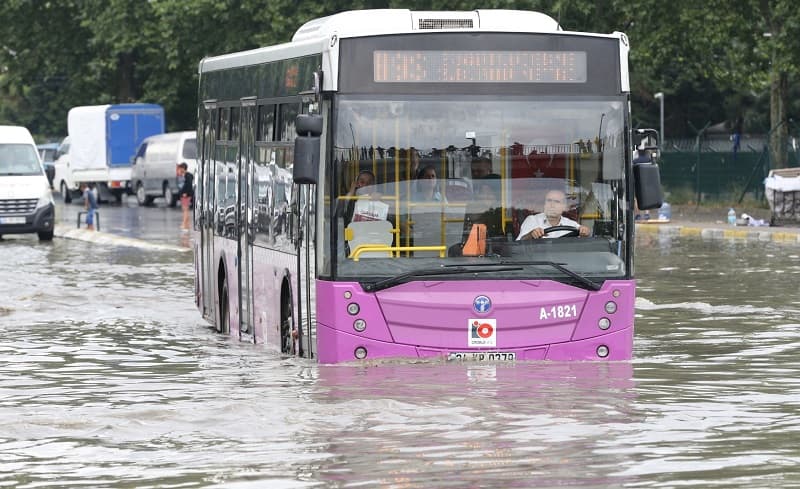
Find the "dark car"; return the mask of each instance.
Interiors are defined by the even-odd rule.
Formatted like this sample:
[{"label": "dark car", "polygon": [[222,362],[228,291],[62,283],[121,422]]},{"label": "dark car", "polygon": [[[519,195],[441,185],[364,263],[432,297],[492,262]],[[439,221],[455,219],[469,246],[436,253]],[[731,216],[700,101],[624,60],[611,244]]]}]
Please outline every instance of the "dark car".
[{"label": "dark car", "polygon": [[59,143],[48,143],[37,145],[37,149],[40,155],[45,172],[49,183],[52,189],[55,170],[55,161],[57,157],[57,152],[59,147]]}]

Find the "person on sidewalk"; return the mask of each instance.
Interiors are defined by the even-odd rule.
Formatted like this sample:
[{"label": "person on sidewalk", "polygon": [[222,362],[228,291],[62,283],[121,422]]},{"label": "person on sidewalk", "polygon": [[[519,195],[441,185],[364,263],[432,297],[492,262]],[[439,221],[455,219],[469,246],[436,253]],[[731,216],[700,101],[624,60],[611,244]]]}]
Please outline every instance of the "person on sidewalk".
[{"label": "person on sidewalk", "polygon": [[95,212],[98,206],[96,196],[92,188],[91,188],[85,183],[81,183],[80,188],[83,195],[84,205],[86,212],[86,218],[85,220],[88,230],[95,230],[94,222]]},{"label": "person on sidewalk", "polygon": [[188,166],[185,162],[178,165],[178,179],[183,179],[183,183],[179,191],[181,206],[183,214],[182,229],[184,232],[188,232],[190,228],[190,208],[193,198],[193,174],[188,171]]}]

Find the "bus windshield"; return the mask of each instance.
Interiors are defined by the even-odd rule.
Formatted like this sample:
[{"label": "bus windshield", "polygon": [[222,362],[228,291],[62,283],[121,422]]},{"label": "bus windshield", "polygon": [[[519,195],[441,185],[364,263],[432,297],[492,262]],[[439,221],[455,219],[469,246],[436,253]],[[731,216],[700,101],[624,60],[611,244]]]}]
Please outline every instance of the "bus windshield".
[{"label": "bus windshield", "polygon": [[[626,206],[626,97],[565,98],[468,96],[416,96],[412,98],[341,96],[334,100],[333,159],[329,164],[334,186],[325,215],[333,238],[325,251],[324,262],[336,279],[375,282],[396,276],[435,275],[438,268],[463,267],[457,279],[515,278],[546,278],[568,282],[576,280],[575,275],[602,280],[627,276]],[[489,274],[472,273],[485,264],[501,267]]]}]

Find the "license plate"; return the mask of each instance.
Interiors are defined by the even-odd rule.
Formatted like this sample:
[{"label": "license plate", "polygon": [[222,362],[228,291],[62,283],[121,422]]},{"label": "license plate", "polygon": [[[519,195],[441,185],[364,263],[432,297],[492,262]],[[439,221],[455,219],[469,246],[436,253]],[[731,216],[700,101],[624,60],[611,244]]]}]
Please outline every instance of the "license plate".
[{"label": "license plate", "polygon": [[25,217],[0,217],[0,224],[25,224],[26,220],[25,221]]},{"label": "license plate", "polygon": [[475,352],[450,352],[447,358],[450,361],[464,361],[487,362],[516,361],[516,356],[515,352],[481,352],[477,351]]}]

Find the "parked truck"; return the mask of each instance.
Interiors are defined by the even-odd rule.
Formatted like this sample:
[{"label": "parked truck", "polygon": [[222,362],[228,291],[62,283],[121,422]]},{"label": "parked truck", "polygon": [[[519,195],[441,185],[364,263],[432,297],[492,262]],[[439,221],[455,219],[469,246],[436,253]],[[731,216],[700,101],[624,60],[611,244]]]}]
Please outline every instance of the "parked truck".
[{"label": "parked truck", "polygon": [[59,190],[65,202],[69,203],[77,193],[81,183],[94,184],[101,199],[108,200],[112,198],[119,202],[124,195],[133,193],[131,182],[131,163],[139,144],[148,136],[165,133],[165,120],[163,107],[156,104],[133,103],[129,104],[103,105],[73,107],[68,113],[68,135],[55,166],[54,187]]}]

